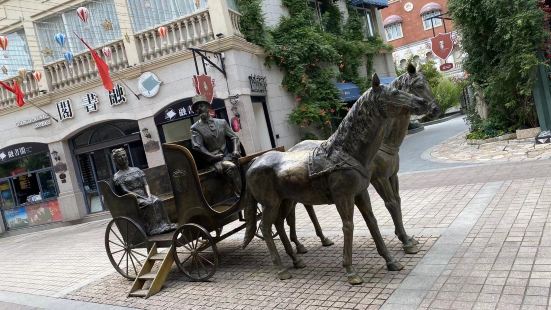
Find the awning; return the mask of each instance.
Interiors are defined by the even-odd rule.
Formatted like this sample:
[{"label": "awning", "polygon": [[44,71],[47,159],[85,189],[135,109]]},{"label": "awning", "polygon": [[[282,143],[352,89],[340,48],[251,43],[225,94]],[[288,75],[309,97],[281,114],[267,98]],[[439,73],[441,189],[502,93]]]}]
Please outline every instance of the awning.
[{"label": "awning", "polygon": [[397,23],[401,23],[403,18],[397,15],[391,15],[386,18],[385,18],[383,22],[383,26],[386,26]]},{"label": "awning", "polygon": [[341,100],[344,102],[353,102],[357,100],[361,95],[361,93],[360,89],[356,84],[352,83],[336,83],[336,86],[339,90],[341,94]]},{"label": "awning", "polygon": [[389,86],[387,85],[390,85],[396,78],[397,77],[388,76],[381,76],[379,77],[381,84]]},{"label": "awning", "polygon": [[430,2],[423,6],[420,11],[420,15],[422,15],[428,13],[432,11],[442,11],[442,8],[440,4],[434,2]]},{"label": "awning", "polygon": [[351,5],[356,6],[372,5],[375,6],[380,9],[388,7],[388,0],[351,0],[350,3]]}]

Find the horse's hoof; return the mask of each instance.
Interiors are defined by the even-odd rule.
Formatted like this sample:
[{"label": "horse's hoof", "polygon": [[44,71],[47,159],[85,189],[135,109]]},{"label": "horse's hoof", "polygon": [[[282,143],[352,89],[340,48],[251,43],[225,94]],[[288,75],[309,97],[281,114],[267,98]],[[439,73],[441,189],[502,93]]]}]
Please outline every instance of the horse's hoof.
[{"label": "horse's hoof", "polygon": [[363,278],[356,274],[351,274],[353,275],[348,275],[348,283],[352,285],[358,285],[363,283]]},{"label": "horse's hoof", "polygon": [[306,267],[306,265],[303,261],[302,259],[297,259],[293,264],[296,269],[301,269]]},{"label": "horse's hoof", "polygon": [[403,269],[404,267],[399,262],[395,261],[392,261],[387,263],[387,269],[390,271],[398,271]]},{"label": "horse's hoof", "polygon": [[321,239],[321,242],[323,246],[330,246],[334,244],[334,242],[328,238],[326,237],[325,237]]},{"label": "horse's hoof", "polygon": [[403,247],[405,253],[408,254],[415,254],[419,252],[420,250],[416,244],[404,244]]},{"label": "horse's hoof", "polygon": [[300,244],[299,243],[296,247],[296,252],[299,254],[304,254],[308,252],[308,251],[305,247],[304,245]]},{"label": "horse's hoof", "polygon": [[287,270],[283,270],[278,272],[278,278],[281,280],[286,280],[292,278],[291,272],[290,274]]}]

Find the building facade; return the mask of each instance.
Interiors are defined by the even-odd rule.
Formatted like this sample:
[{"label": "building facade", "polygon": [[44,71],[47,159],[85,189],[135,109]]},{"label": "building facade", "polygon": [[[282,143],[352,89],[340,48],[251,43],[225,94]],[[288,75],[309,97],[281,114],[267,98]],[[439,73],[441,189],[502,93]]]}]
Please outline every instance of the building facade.
[{"label": "building facade", "polygon": [[[451,20],[438,18],[438,16],[448,18],[447,0],[421,0],[417,1],[407,0],[390,0],[387,8],[381,10],[383,25],[388,43],[394,47],[393,57],[396,67],[404,69],[409,60],[424,63],[430,60],[435,62],[438,68],[445,63],[453,64],[453,67],[443,72],[447,75],[462,76],[463,72],[461,62],[464,56],[459,44],[459,39],[453,25]],[[431,47],[431,38],[442,33],[451,33],[453,44],[453,50],[447,59],[442,59],[433,54]]]},{"label": "building facade", "polygon": [[[261,48],[246,41],[239,29],[240,14],[234,0],[177,0],[11,1],[0,1],[0,44],[5,37],[8,43],[0,45],[0,80],[12,85],[17,80],[25,94],[26,105],[18,108],[14,94],[0,88],[0,207],[1,211],[0,232],[44,224],[82,219],[90,214],[105,211],[97,187],[97,181],[111,179],[116,169],[110,155],[114,148],[126,148],[131,165],[145,170],[153,189],[162,188],[165,164],[161,143],[176,143],[189,146],[191,124],[198,119],[191,109],[191,99],[204,84],[214,83],[212,114],[230,122],[247,153],[283,146],[289,148],[300,140],[298,128],[288,123],[288,114],[296,105],[295,98],[280,85],[284,74],[277,69],[264,66],[264,53]],[[383,32],[379,9],[385,6],[386,1],[363,1],[357,6],[370,20],[365,29],[373,35]],[[107,92],[103,87],[91,54],[78,38],[84,38],[109,66],[115,89]],[[268,22],[277,20],[285,12],[280,0],[265,0],[264,5]],[[391,55],[378,55],[374,65],[377,72],[383,75],[393,75]],[[346,9],[345,1],[341,0],[340,6]]]}]

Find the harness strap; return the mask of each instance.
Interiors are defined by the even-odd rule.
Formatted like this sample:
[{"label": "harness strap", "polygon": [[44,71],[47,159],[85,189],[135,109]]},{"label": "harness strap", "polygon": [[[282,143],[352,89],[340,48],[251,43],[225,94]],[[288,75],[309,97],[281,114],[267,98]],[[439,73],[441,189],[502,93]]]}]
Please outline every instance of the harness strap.
[{"label": "harness strap", "polygon": [[378,149],[390,155],[394,155],[398,154],[399,150],[399,147],[397,147],[389,146],[385,144],[381,144],[380,148]]}]

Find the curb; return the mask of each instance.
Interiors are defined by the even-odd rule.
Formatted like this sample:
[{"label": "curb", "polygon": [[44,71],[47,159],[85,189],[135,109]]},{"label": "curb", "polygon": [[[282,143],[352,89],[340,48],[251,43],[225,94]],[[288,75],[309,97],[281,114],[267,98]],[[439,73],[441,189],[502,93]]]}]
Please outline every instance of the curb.
[{"label": "curb", "polygon": [[424,130],[424,124],[420,124],[422,125],[418,127],[410,130],[408,130],[408,135],[417,133]]},{"label": "curb", "polygon": [[460,116],[464,114],[460,111],[456,111],[458,112],[453,112],[451,115],[435,120],[422,123],[421,124],[425,126],[432,125],[444,122],[449,120]]}]

